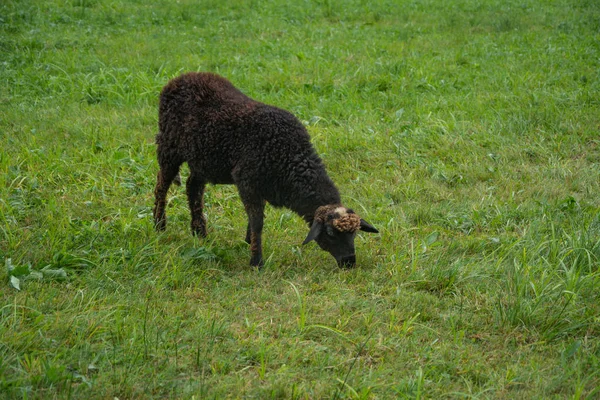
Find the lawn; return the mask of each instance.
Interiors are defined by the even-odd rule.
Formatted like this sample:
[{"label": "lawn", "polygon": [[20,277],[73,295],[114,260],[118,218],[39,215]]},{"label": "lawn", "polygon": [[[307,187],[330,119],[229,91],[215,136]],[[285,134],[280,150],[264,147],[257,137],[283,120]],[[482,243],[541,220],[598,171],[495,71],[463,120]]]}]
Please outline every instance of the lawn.
[{"label": "lawn", "polygon": [[[600,12],[596,0],[381,0],[149,1],[133,0],[3,0],[0,7],[0,260],[5,266],[0,274],[0,397],[36,399],[61,398],[113,399],[184,398],[378,399],[409,398],[591,399],[600,397]],[[260,271],[249,266],[249,246],[244,242],[246,216],[234,186],[208,186],[205,198],[209,235],[203,241],[191,235],[184,187],[170,189],[167,231],[156,233],[152,221],[153,191],[157,169],[154,141],[159,91],[168,80],[185,71],[211,71],[224,76],[251,97],[292,111],[306,126],[345,202],[381,232],[357,236],[357,268],[344,271],[313,243],[300,246],[309,228],[292,211],[267,207],[264,236],[265,267]]]}]

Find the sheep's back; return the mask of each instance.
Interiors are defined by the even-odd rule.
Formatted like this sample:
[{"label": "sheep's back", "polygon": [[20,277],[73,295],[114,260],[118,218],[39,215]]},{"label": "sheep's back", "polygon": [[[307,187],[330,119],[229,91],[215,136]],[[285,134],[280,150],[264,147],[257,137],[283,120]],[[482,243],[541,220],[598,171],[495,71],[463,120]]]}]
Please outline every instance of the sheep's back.
[{"label": "sheep's back", "polygon": [[315,176],[325,172],[323,167],[310,142],[310,138],[304,127],[297,118],[287,111],[255,101],[243,94],[225,79],[211,73],[189,73],[171,80],[161,92],[159,116],[160,131],[157,137],[158,150],[170,148],[170,158],[175,151],[182,162],[187,162],[208,181],[214,183],[233,183],[233,174],[237,172],[242,178],[251,181],[253,185],[263,188],[265,199],[276,205],[287,201],[280,198],[283,193],[294,193],[296,189],[309,187]]}]

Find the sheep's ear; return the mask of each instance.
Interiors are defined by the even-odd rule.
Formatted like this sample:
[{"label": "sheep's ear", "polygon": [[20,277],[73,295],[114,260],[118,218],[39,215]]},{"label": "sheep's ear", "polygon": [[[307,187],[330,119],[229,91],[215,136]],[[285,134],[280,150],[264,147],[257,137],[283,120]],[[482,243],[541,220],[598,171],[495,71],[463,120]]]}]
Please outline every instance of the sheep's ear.
[{"label": "sheep's ear", "polygon": [[315,220],[312,225],[308,234],[302,245],[304,245],[315,239],[320,233],[323,227],[323,223],[319,222]]},{"label": "sheep's ear", "polygon": [[367,232],[375,233],[379,233],[379,231],[374,227],[366,221],[362,219],[360,219],[360,230]]}]

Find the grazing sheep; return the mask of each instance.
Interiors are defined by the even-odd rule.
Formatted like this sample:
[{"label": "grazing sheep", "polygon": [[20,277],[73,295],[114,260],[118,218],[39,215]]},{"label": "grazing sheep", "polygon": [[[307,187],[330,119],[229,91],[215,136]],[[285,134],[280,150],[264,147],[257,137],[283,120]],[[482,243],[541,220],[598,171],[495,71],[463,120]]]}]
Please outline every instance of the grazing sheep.
[{"label": "grazing sheep", "polygon": [[164,230],[166,226],[165,204],[168,188],[178,177],[181,164],[186,162],[191,170],[186,186],[191,218],[191,229],[194,234],[206,236],[206,221],[203,214],[203,195],[206,183],[236,185],[248,216],[246,239],[251,248],[251,265],[260,267],[263,263],[261,235],[266,201],[277,207],[287,207],[301,216],[311,227],[304,244],[315,240],[321,248],[334,256],[339,266],[352,267],[355,263],[354,238],[358,230],[377,233],[376,229],[349,209],[342,206],[339,192],[327,174],[321,160],[314,150],[304,126],[289,112],[254,100],[246,96],[224,78],[211,73],[187,73],[171,80],[163,89],[160,96],[159,117],[159,132],[156,138],[159,169],[155,191],[154,221],[158,230]]}]

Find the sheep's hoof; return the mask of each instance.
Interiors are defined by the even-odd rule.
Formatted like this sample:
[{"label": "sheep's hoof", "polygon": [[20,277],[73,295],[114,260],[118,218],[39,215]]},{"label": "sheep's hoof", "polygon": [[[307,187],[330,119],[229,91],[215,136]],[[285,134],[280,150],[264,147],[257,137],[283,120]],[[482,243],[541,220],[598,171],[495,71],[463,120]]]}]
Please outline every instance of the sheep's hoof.
[{"label": "sheep's hoof", "polygon": [[264,262],[262,258],[261,258],[257,260],[256,261],[253,257],[250,261],[250,265],[254,267],[256,267],[260,270],[264,266]]},{"label": "sheep's hoof", "polygon": [[155,227],[156,231],[161,232],[165,230],[166,228],[166,220],[160,220],[155,222]]},{"label": "sheep's hoof", "polygon": [[191,226],[191,231],[193,236],[195,236],[203,238],[207,236],[207,232],[205,224],[203,221],[192,221]]},{"label": "sheep's hoof", "polygon": [[205,238],[207,235],[206,229],[198,228],[192,228],[192,235],[196,237]]}]

